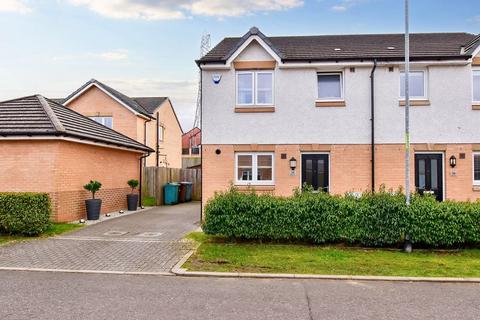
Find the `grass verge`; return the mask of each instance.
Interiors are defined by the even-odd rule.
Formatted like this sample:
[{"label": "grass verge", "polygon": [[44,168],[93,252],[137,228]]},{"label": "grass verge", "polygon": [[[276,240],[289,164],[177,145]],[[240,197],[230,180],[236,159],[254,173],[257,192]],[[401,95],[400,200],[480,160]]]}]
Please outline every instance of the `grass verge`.
[{"label": "grass verge", "polygon": [[186,237],[200,244],[199,248],[186,263],[183,267],[191,271],[244,272],[346,275],[406,276],[431,277],[480,277],[480,249],[469,249],[452,251],[417,250],[410,254],[392,250],[349,248],[334,246],[322,246],[291,244],[232,243],[221,237],[214,237],[206,235],[201,232],[193,232]]},{"label": "grass verge", "polygon": [[12,241],[33,239],[53,236],[72,231],[79,228],[83,227],[83,225],[66,223],[52,223],[49,228],[46,232],[40,235],[35,237],[31,237],[16,235],[4,235],[0,234],[0,245],[2,245]]}]

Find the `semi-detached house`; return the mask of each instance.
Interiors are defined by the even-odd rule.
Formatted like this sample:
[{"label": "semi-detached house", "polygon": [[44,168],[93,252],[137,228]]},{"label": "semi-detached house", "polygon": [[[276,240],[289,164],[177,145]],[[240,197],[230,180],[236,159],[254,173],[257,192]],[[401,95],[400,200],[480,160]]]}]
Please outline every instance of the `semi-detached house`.
[{"label": "semi-detached house", "polygon": [[[292,190],[306,183],[317,189],[336,194],[377,189],[382,185],[395,189],[404,185],[404,35],[398,34],[297,36],[268,37],[254,27],[242,37],[225,38],[198,62],[202,77],[202,135],[203,201],[208,200],[216,191],[225,190],[232,183],[240,189],[251,187],[283,196],[292,194]],[[439,199],[474,200],[480,197],[480,36],[466,33],[420,33],[410,35],[411,53],[410,93],[411,97],[411,164],[411,187],[421,192],[431,190]]]}]

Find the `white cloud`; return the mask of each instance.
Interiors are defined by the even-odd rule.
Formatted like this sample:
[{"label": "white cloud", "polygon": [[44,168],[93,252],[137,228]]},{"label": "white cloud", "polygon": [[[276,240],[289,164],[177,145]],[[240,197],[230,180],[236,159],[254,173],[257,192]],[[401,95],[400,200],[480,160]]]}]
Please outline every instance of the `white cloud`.
[{"label": "white cloud", "polygon": [[66,55],[54,56],[52,59],[53,61],[62,62],[78,61],[82,60],[95,59],[107,61],[122,61],[128,59],[128,50],[124,49],[119,49],[110,51],[103,52],[89,53],[85,53]]},{"label": "white cloud", "polygon": [[124,49],[118,49],[120,50],[106,52],[90,54],[94,57],[96,57],[103,60],[110,61],[117,61],[124,60],[128,59],[128,51]]},{"label": "white cloud", "polygon": [[330,9],[335,12],[344,12],[357,5],[366,2],[370,0],[341,0],[336,2],[338,3],[330,7]]},{"label": "white cloud", "polygon": [[342,12],[347,10],[347,7],[343,5],[335,5],[331,7],[332,10],[336,12]]},{"label": "white cloud", "polygon": [[286,10],[302,6],[304,1],[296,0],[217,0],[196,0],[184,5],[192,14],[197,15],[227,17],[240,16],[250,14],[257,12],[275,11]]},{"label": "white cloud", "polygon": [[10,12],[19,13],[23,14],[31,12],[31,8],[27,5],[26,1],[22,0],[1,0],[0,3],[0,12]]},{"label": "white cloud", "polygon": [[250,14],[257,12],[263,12],[285,10],[302,6],[304,2],[303,0],[67,0],[72,4],[81,6],[85,6],[89,9],[99,14],[110,18],[123,19],[165,20],[181,19],[191,15],[226,17],[240,16]]}]

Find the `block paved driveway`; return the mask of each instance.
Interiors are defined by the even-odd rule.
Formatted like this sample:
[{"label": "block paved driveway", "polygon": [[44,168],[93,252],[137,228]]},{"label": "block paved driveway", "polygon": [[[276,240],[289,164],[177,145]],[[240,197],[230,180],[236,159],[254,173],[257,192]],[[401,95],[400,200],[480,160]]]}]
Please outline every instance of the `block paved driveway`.
[{"label": "block paved driveway", "polygon": [[185,234],[199,227],[200,204],[194,202],[172,206],[158,207],[95,224],[67,234],[46,239],[23,241],[0,247],[0,269],[46,269],[78,271],[108,272],[155,273],[169,272],[174,265],[193,247],[191,243],[182,239]]}]

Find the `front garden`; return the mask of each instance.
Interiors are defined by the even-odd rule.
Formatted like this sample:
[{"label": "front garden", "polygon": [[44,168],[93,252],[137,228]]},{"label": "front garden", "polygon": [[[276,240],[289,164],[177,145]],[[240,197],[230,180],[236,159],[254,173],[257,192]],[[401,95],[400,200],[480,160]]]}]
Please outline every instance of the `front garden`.
[{"label": "front garden", "polygon": [[[361,196],[352,195],[338,196],[297,190],[292,197],[276,197],[266,194],[260,195],[253,192],[240,192],[233,188],[226,192],[217,194],[205,206],[205,221],[202,227],[205,233],[195,233],[188,236],[200,245],[197,251],[184,266],[189,270],[206,271],[331,274],[348,275],[423,276],[480,277],[480,203],[446,201],[438,203],[433,197],[413,195],[410,206],[406,206],[403,192],[388,192],[384,190],[374,193],[366,193]],[[406,254],[401,249],[407,240],[414,244],[414,253]]]}]

